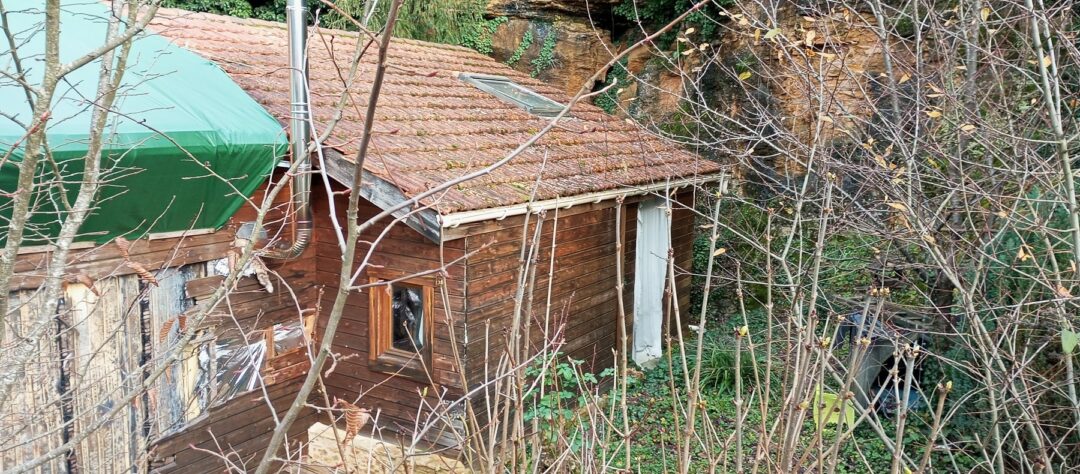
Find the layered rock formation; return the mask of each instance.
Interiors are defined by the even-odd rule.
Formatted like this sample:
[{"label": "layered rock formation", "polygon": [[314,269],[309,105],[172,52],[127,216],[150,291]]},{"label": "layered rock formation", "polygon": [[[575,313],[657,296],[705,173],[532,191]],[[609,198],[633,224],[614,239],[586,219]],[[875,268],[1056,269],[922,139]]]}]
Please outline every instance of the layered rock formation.
[{"label": "layered rock formation", "polygon": [[492,56],[536,77],[555,84],[564,85],[567,94],[576,94],[583,86],[589,91],[595,86],[595,81],[588,81],[596,72],[604,70],[614,53],[610,31],[599,25],[601,21],[610,19],[610,8],[621,0],[490,0],[487,10],[490,16],[508,18],[495,29],[492,39]]}]

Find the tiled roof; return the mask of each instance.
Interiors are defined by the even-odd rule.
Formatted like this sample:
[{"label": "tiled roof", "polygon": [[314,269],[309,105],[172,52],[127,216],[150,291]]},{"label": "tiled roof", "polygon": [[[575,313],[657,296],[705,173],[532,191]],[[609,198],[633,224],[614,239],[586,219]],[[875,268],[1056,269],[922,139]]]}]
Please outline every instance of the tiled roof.
[{"label": "tiled roof", "polygon": [[[529,114],[455,77],[457,72],[502,75],[564,104],[570,100],[559,88],[549,86],[477,52],[460,47],[395,38],[388,53],[389,66],[378,104],[371,151],[364,168],[411,196],[499,160],[546,125],[547,120]],[[573,107],[571,120],[565,120],[533,146],[506,165],[485,176],[457,185],[430,201],[441,214],[528,202],[536,178],[543,172],[536,199],[548,199],[718,172],[720,166],[655,138],[587,103]],[[161,8],[150,29],[220,65],[236,83],[284,123],[290,112],[285,24]],[[339,30],[313,29],[309,35],[310,90],[317,129],[328,123],[343,88],[358,34]],[[362,132],[364,112],[374,70],[375,44],[365,54],[344,115],[327,143],[350,160],[355,155]]]}]

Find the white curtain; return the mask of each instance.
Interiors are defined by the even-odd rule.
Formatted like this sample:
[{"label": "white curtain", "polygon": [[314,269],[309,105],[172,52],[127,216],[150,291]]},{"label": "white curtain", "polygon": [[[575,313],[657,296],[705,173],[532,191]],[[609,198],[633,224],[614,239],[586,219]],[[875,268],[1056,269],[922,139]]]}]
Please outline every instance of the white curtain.
[{"label": "white curtain", "polygon": [[651,197],[640,203],[637,215],[636,255],[634,293],[633,359],[638,365],[646,368],[653,366],[662,354],[661,332],[663,312],[663,297],[667,268],[667,256],[670,245],[669,219],[666,211],[669,204],[665,198]]}]

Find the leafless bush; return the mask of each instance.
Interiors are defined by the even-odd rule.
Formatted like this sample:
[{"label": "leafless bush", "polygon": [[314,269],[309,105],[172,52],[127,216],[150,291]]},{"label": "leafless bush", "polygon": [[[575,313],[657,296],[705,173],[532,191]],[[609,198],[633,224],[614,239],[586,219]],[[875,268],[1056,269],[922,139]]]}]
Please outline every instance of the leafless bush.
[{"label": "leafless bush", "polygon": [[[401,464],[424,450],[423,437],[447,429],[469,465],[485,471],[588,472],[636,470],[635,448],[655,449],[672,471],[889,470],[893,472],[1063,472],[1076,465],[1080,419],[1074,365],[1080,232],[1073,157],[1080,51],[1076,50],[1073,4],[971,1],[945,4],[917,2],[697,3],[661,30],[645,30],[635,47],[650,48],[663,70],[679,79],[678,102],[677,118],[661,121],[620,99],[623,111],[651,130],[706,155],[729,161],[741,179],[739,191],[720,197],[710,188],[694,209],[705,240],[696,269],[668,267],[669,289],[683,272],[694,272],[702,286],[692,313],[672,311],[663,370],[670,375],[672,425],[661,442],[641,439],[642,422],[631,418],[630,380],[641,375],[627,360],[627,339],[619,340],[614,372],[593,377],[560,356],[557,329],[538,347],[520,342],[531,311],[554,322],[543,301],[524,300],[524,290],[536,276],[533,250],[546,244],[525,225],[512,336],[503,352],[488,359],[488,378],[456,398],[437,392],[420,411],[401,446]],[[366,288],[354,281],[366,261],[355,245],[362,230],[394,220],[390,209],[368,222],[356,222],[359,195],[349,195],[349,221],[336,230],[343,247],[342,284],[326,311],[328,323],[319,346],[311,348],[312,369],[295,401],[280,417],[274,439],[258,465],[233,462],[224,446],[218,454],[240,469],[270,470],[292,423],[311,406],[341,418],[363,399],[340,404],[318,395],[347,292]],[[703,401],[707,329],[731,342],[734,416],[729,420]],[[45,311],[31,317],[23,343],[6,348],[0,378],[0,407],[27,375],[26,363],[55,314]],[[65,220],[38,308],[55,308],[80,212]],[[843,466],[844,449],[870,439],[886,447],[888,459]],[[20,242],[15,214],[0,267],[0,285],[8,285]],[[101,426],[79,427],[68,441],[17,470],[50,463]],[[680,22],[703,7],[720,12],[705,19],[719,33],[703,39]],[[548,419],[528,415],[553,391],[574,394]],[[180,356],[167,353],[146,382],[123,391],[130,404]],[[65,66],[52,60],[46,84],[29,95],[50,94]],[[562,119],[562,114],[519,149],[475,176],[508,162]],[[376,44],[369,54],[385,53],[389,38],[361,35],[359,41]],[[41,147],[45,132],[30,125],[26,148]],[[201,317],[226,298],[235,280],[225,282]],[[373,119],[369,114],[357,163],[363,165]],[[74,209],[89,212],[94,191],[89,187]],[[120,45],[131,36],[113,31],[107,45]],[[12,303],[0,297],[0,315],[14,314]],[[134,8],[129,8],[130,25],[146,25]],[[621,326],[629,323],[619,283]],[[243,264],[255,253],[250,242],[239,254]],[[274,190],[260,208],[260,220],[271,206]],[[28,199],[30,190],[20,186],[15,201]],[[88,156],[88,170],[95,170],[100,157]],[[99,420],[107,420],[122,410],[118,404]],[[34,123],[47,119],[46,108],[38,109]],[[575,102],[597,94],[582,90]],[[637,88],[656,87],[641,79]],[[429,194],[457,183],[437,185]]]}]

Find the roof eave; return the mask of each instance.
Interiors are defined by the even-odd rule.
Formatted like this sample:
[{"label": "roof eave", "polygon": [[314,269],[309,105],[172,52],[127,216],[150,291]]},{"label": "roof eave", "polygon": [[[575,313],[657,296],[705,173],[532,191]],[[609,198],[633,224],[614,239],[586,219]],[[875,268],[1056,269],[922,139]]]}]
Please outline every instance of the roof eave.
[{"label": "roof eave", "polygon": [[[394,208],[410,200],[397,186],[369,172],[364,169],[361,183],[360,196],[384,211]],[[402,207],[391,214],[394,219],[399,220],[428,239],[435,243],[440,243],[442,236],[441,227],[438,221],[438,214],[433,210],[426,207],[415,210],[413,204]],[[354,181],[355,165],[337,152],[332,150],[327,150],[325,164],[327,174],[332,178],[347,187],[351,187]]]},{"label": "roof eave", "polygon": [[600,202],[617,198],[647,194],[662,191],[667,192],[688,186],[701,185],[716,182],[721,193],[726,193],[729,178],[728,173],[718,173],[654,183],[648,185],[624,187],[565,197],[476,210],[457,212],[436,217],[442,229],[456,228],[461,225],[491,220],[501,220],[508,217],[558,208],[566,208],[576,205]]}]

